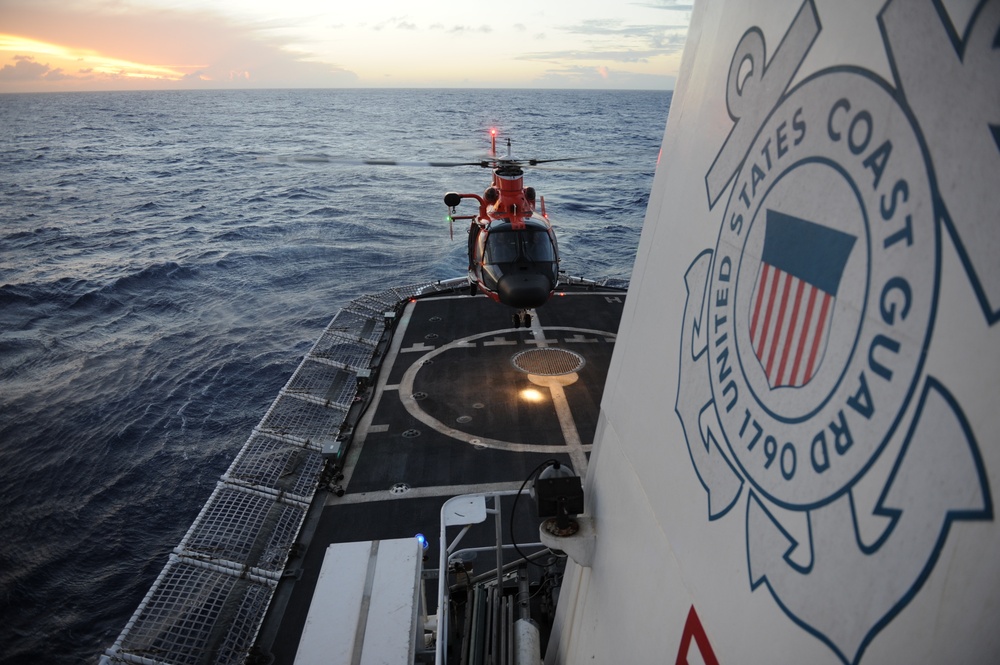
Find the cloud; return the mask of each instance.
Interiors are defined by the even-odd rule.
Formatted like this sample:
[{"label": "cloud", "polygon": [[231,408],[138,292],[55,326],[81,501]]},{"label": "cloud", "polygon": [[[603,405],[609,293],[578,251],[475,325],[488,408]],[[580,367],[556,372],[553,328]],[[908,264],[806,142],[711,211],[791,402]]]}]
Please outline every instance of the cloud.
[{"label": "cloud", "polygon": [[[448,26],[440,22],[435,22],[426,28],[435,31],[440,30],[455,34],[468,33],[476,33],[487,34],[493,32],[493,27],[488,24],[483,24],[477,27],[461,24],[455,24]],[[390,17],[370,26],[373,31],[380,32],[388,28],[415,31],[421,30],[420,26],[412,21],[406,16],[401,17]],[[363,23],[361,27],[366,27]]]},{"label": "cloud", "polygon": [[45,74],[44,79],[47,81],[58,81],[67,80],[73,78],[65,73],[62,68],[57,68],[49,71]]},{"label": "cloud", "polygon": [[514,57],[518,60],[538,62],[550,65],[536,81],[540,85],[555,87],[568,87],[622,89],[673,89],[677,77],[664,72],[674,70],[667,65],[683,51],[687,29],[687,25],[630,23],[616,18],[583,19],[557,29],[575,37],[573,47],[546,51],[524,52]]},{"label": "cloud", "polygon": [[488,34],[493,32],[493,27],[487,24],[483,24],[477,27],[457,24],[449,27],[445,27],[440,24],[435,24],[431,29],[445,29],[449,34],[453,34],[457,35],[473,33]]},{"label": "cloud", "polygon": [[482,24],[477,27],[464,24],[453,24],[449,26],[439,21],[429,25],[428,29],[434,31],[443,31],[452,34],[466,34],[471,33],[488,34],[493,33],[494,29],[490,24]]},{"label": "cloud", "polygon": [[517,60],[549,62],[584,61],[610,61],[626,63],[645,63],[658,56],[675,52],[673,49],[621,50],[620,51],[595,49],[593,50],[577,50],[528,53],[517,56]]},{"label": "cloud", "polygon": [[684,48],[687,26],[679,25],[628,25],[617,19],[597,19],[584,21],[561,28],[565,32],[587,38],[580,41],[581,47],[570,50],[557,50],[522,53],[515,59],[530,61],[606,61],[644,63],[655,57],[679,54]]},{"label": "cloud", "polygon": [[[618,10],[581,5],[577,11],[547,17],[544,10],[511,12],[510,24],[503,20],[493,22],[465,4],[459,9],[414,13],[396,4],[394,14],[379,14],[379,7],[329,10],[285,0],[269,10],[256,2],[245,3],[187,0],[2,0],[3,32],[35,40],[38,50],[0,48],[0,92],[25,90],[154,88],[337,87],[384,84],[388,74],[395,84],[449,86],[457,85],[530,86],[541,76],[572,78],[601,87],[622,81],[627,69],[652,75],[662,71],[675,72],[686,29],[682,16],[622,5]],[[682,9],[686,6],[656,0],[640,0],[660,9]],[[33,56],[34,67],[11,59],[14,55]],[[652,25],[659,15],[672,25]],[[45,49],[50,46],[64,52],[60,58]],[[609,68],[607,79],[597,73],[600,66]],[[649,79],[649,86],[660,88],[660,79]],[[597,10],[615,18],[599,20]]]},{"label": "cloud", "polygon": [[32,56],[15,55],[13,59],[16,63],[4,65],[0,70],[0,80],[13,81],[27,81],[40,80],[52,70],[49,65],[36,62]]},{"label": "cloud", "polygon": [[109,3],[91,7],[36,0],[30,4],[16,0],[4,8],[4,31],[14,38],[40,45],[35,50],[19,49],[17,55],[31,54],[34,58],[15,60],[3,57],[5,48],[0,48],[0,76],[0,91],[45,90],[44,83],[60,82],[59,89],[116,89],[126,87],[321,87],[353,85],[358,76],[336,65],[318,61],[309,53],[291,48],[296,42],[284,31],[282,22],[241,23],[209,11],[178,11]]},{"label": "cloud", "polygon": [[206,70],[200,70],[198,71],[190,72],[184,76],[184,81],[204,81],[208,80]]},{"label": "cloud", "polygon": [[597,19],[593,20],[587,20],[564,29],[572,34],[650,39],[658,38],[670,31],[687,31],[687,25],[664,25],[660,24],[646,25],[624,25],[621,21],[614,19]]},{"label": "cloud", "polygon": [[638,6],[657,9],[676,11],[693,11],[693,4],[685,4],[679,3],[674,0],[655,0],[651,2],[632,3]]},{"label": "cloud", "polygon": [[534,87],[547,88],[588,88],[621,89],[664,90],[673,89],[676,84],[676,77],[671,75],[653,74],[620,70],[605,66],[570,66],[554,67],[548,70],[533,83]]},{"label": "cloud", "polygon": [[7,64],[0,68],[0,81],[22,82],[39,81],[52,82],[66,80],[73,77],[68,76],[62,68],[53,68],[47,63],[43,64],[36,61],[33,56],[19,55],[13,56],[14,64]]}]

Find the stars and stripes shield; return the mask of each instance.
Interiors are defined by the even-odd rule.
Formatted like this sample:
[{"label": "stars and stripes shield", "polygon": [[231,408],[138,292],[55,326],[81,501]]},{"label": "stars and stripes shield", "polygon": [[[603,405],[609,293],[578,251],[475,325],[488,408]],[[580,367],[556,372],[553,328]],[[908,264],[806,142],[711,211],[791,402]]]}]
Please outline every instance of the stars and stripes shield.
[{"label": "stars and stripes shield", "polygon": [[816,376],[827,346],[838,288],[857,237],[837,230],[769,209],[766,213],[766,227],[761,261],[750,303],[749,322],[751,344],[771,387],[804,387]]}]

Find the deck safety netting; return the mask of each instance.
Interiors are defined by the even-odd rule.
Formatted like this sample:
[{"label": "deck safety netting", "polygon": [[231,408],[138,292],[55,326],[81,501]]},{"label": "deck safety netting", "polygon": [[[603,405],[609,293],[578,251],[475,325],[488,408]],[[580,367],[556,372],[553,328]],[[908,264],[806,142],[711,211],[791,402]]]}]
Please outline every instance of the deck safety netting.
[{"label": "deck safety netting", "polygon": [[298,526],[304,516],[305,506],[290,504],[271,496],[220,482],[212,496],[174,552],[180,555],[195,559],[210,561],[217,565],[249,570],[261,576],[278,577],[296,537]]},{"label": "deck safety netting", "polygon": [[367,366],[367,359],[370,359],[375,346],[366,340],[352,338],[337,330],[327,330],[314,347],[312,355],[318,360],[327,362],[333,366],[348,369],[357,370]]},{"label": "deck safety netting", "polygon": [[282,493],[289,498],[308,503],[313,492],[315,481],[322,469],[323,461],[321,454],[304,447],[264,435],[254,434],[246,443],[222,479],[230,485],[241,485],[276,495]]},{"label": "deck safety netting", "polygon": [[348,370],[321,362],[308,360],[302,363],[285,389],[287,393],[293,393],[303,398],[314,400],[318,404],[336,406],[346,410],[350,407],[356,396],[357,371]]},{"label": "deck safety netting", "polygon": [[282,392],[257,427],[256,432],[268,435],[293,443],[305,446],[311,449],[320,450],[325,443],[335,440],[347,415],[347,411],[339,407],[324,406],[300,399],[296,394]]},{"label": "deck safety netting", "polygon": [[[257,627],[244,619],[217,625],[221,616],[263,614],[276,583],[270,580],[245,579],[226,571],[214,569],[187,561],[173,554],[116,644],[107,654],[112,662],[165,663],[180,665],[196,665],[207,662],[223,665],[243,663],[256,635]],[[205,655],[217,651],[217,657],[207,661]],[[228,649],[216,649],[215,644],[227,645]]]}]

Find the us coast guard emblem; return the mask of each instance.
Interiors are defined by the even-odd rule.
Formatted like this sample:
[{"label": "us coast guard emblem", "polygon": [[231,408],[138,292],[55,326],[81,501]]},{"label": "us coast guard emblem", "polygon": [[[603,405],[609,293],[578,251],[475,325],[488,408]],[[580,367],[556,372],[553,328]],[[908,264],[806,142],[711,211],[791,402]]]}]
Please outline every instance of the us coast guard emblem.
[{"label": "us coast guard emblem", "polygon": [[933,177],[919,129],[899,90],[867,70],[849,67],[826,69],[788,87],[821,27],[813,6],[806,1],[769,61],[761,31],[749,29],[736,48],[730,69],[726,104],[736,123],[706,177],[710,210],[718,211],[725,189],[729,191],[715,248],[701,253],[689,267],[676,410],[684,429],[694,469],[708,494],[708,520],[724,518],[745,495],[746,549],[751,589],[766,587],[789,618],[829,646],[845,663],[859,662],[868,643],[911,601],[934,566],[953,519],[992,519],[992,503],[977,445],[960,407],[943,384],[925,371],[939,293],[941,238]]}]

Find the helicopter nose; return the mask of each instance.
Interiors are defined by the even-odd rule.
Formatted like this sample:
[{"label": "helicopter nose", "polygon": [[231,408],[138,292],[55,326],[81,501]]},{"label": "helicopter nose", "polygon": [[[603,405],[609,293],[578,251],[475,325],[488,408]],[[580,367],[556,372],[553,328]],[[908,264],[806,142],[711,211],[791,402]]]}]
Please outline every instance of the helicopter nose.
[{"label": "helicopter nose", "polygon": [[513,273],[502,276],[499,281],[497,291],[501,302],[510,306],[521,309],[529,309],[543,305],[548,298],[552,285],[548,277],[535,273]]}]

